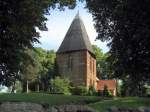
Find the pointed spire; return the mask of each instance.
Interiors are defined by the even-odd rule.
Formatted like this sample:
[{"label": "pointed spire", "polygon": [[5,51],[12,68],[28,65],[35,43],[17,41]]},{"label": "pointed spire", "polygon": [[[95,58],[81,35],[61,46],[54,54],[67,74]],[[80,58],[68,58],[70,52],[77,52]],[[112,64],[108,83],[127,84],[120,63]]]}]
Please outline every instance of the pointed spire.
[{"label": "pointed spire", "polygon": [[79,15],[79,8],[77,14]]},{"label": "pointed spire", "polygon": [[75,17],[75,19],[78,18],[80,18],[79,13],[79,9]]},{"label": "pointed spire", "polygon": [[84,25],[82,20],[79,15],[79,10],[71,24],[70,28],[69,28],[63,41],[57,52],[57,53],[61,53],[75,51],[83,50],[87,50],[93,54],[94,54],[94,52],[92,48],[92,46],[90,42],[89,38]]}]

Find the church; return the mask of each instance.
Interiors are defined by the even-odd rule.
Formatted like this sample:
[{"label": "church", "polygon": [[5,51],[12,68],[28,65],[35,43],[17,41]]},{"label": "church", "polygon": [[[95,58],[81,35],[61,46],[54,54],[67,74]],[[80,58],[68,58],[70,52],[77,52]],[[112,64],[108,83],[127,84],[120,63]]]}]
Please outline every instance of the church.
[{"label": "church", "polygon": [[70,80],[74,86],[83,85],[87,87],[92,86],[96,87],[96,61],[94,52],[84,25],[83,22],[78,13],[75,17],[71,24],[71,25],[65,37],[58,50],[56,55],[56,59],[58,66],[59,73],[60,73],[62,77],[66,77],[70,79]]},{"label": "church", "polygon": [[103,86],[107,85],[109,90],[109,87],[111,87],[111,90],[113,93],[114,94],[116,90],[116,86],[110,86],[113,85],[111,84],[116,85],[114,80],[107,81],[103,80],[102,81],[97,78],[96,73],[96,57],[91,44],[89,38],[82,20],[78,13],[73,20],[68,31],[67,32],[64,39],[61,44],[56,54],[56,61],[58,66],[59,74],[62,76],[60,77],[69,78],[73,86],[78,86],[83,85],[87,87],[88,89],[91,85],[92,86],[98,91],[102,91],[104,87]]}]

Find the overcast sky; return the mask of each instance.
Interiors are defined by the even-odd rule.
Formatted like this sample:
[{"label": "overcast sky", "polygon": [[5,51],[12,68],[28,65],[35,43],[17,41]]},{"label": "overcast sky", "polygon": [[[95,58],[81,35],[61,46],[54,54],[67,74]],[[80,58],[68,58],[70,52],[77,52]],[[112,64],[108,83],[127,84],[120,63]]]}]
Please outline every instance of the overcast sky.
[{"label": "overcast sky", "polygon": [[59,47],[65,36],[70,25],[78,11],[79,10],[80,17],[81,17],[83,21],[88,34],[90,39],[91,43],[96,45],[102,49],[104,53],[108,51],[108,47],[106,47],[106,43],[104,43],[99,40],[95,41],[95,39],[97,35],[93,25],[94,23],[92,19],[92,15],[88,12],[88,10],[84,8],[86,6],[82,3],[80,3],[76,8],[72,10],[68,9],[65,9],[65,11],[59,11],[58,9],[52,10],[50,11],[51,15],[45,17],[49,18],[48,19],[47,23],[48,31],[46,31],[40,32],[41,37],[40,40],[41,44],[36,45],[36,46],[44,48],[49,50],[54,49],[56,52]]}]

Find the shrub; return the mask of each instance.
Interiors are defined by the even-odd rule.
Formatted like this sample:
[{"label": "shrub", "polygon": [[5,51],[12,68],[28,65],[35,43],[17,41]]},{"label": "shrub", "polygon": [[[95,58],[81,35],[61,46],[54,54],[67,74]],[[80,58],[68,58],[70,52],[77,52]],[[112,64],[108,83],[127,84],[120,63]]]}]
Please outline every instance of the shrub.
[{"label": "shrub", "polygon": [[17,93],[21,93],[22,91],[22,85],[20,81],[16,81],[15,88]]},{"label": "shrub", "polygon": [[71,87],[71,93],[74,95],[80,95],[85,96],[83,95],[88,95],[88,91],[86,87],[84,86],[78,86],[76,87]]},{"label": "shrub", "polygon": [[97,96],[98,94],[98,93],[94,87],[92,86],[90,86],[88,91],[88,95],[93,96]]},{"label": "shrub", "polygon": [[63,94],[68,95],[70,94],[70,89],[69,91],[70,85],[70,81],[69,80],[65,78],[66,79],[62,79],[59,77],[54,78],[56,79],[51,79],[50,81],[51,89],[51,93],[59,94]]},{"label": "shrub", "polygon": [[111,97],[112,95],[110,91],[109,92],[108,88],[106,84],[104,87],[103,94],[103,96],[107,97]]}]

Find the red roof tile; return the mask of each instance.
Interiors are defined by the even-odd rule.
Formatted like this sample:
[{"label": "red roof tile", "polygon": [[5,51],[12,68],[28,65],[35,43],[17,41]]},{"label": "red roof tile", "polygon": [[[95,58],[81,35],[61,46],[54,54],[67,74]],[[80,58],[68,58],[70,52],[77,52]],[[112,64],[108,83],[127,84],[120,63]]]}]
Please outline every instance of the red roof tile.
[{"label": "red roof tile", "polygon": [[97,90],[103,90],[105,85],[109,88],[107,89],[110,90],[116,89],[116,80],[101,80],[97,81]]}]

